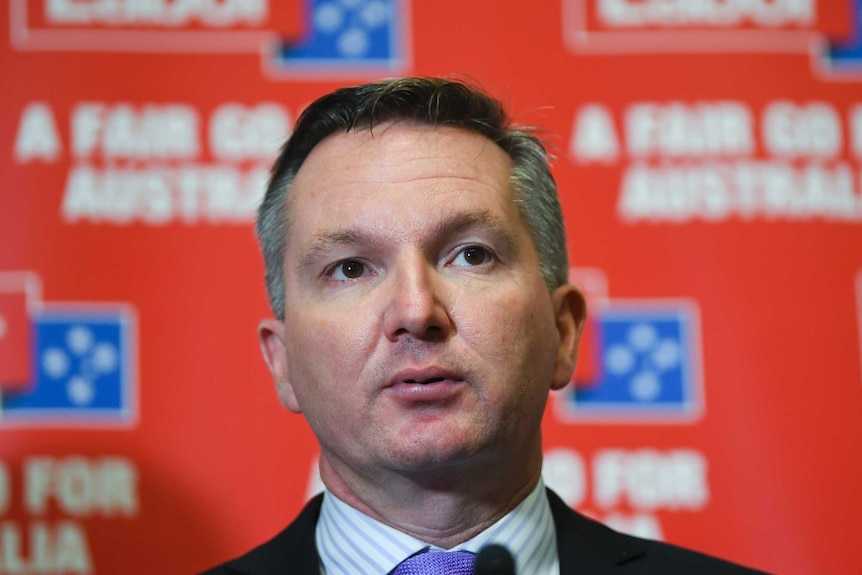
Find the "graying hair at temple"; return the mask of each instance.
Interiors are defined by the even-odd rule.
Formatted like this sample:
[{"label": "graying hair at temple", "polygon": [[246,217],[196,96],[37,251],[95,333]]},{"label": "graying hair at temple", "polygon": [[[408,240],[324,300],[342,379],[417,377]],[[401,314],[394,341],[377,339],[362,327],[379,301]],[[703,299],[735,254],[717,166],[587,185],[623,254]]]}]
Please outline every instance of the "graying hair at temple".
[{"label": "graying hair at temple", "polygon": [[564,224],[555,182],[549,168],[547,151],[532,128],[512,124],[501,103],[474,86],[464,82],[438,78],[403,78],[339,89],[316,100],[302,113],[273,166],[266,192],[258,211],[256,230],[264,257],[266,285],[271,307],[277,319],[285,319],[284,255],[291,222],[290,190],[294,177],[313,148],[330,135],[365,129],[389,122],[412,122],[425,125],[457,127],[484,135],[503,149],[513,160],[510,179],[516,201],[530,228],[538,253],[542,275],[549,290],[566,283],[568,267]]}]

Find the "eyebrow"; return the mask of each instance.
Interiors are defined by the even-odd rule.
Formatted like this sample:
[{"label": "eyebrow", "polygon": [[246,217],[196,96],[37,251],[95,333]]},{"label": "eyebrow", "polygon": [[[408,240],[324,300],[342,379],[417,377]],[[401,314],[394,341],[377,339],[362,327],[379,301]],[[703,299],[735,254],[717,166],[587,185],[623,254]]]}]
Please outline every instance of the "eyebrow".
[{"label": "eyebrow", "polygon": [[[446,238],[471,229],[488,230],[503,244],[502,248],[506,251],[513,252],[516,244],[516,238],[504,220],[494,215],[488,209],[476,212],[458,213],[439,219],[431,229],[429,235],[432,242],[442,242]],[[380,242],[380,236],[360,229],[348,228],[348,229],[318,232],[313,237],[302,249],[298,264],[299,269],[313,264],[322,254],[345,246],[358,245],[368,245],[372,246]]]},{"label": "eyebrow", "polygon": [[301,268],[306,267],[314,263],[320,254],[333,250],[339,247],[351,245],[365,245],[374,243],[375,241],[372,235],[366,232],[355,229],[346,229],[348,230],[326,231],[316,233],[311,241],[301,248],[301,252],[298,267]]}]

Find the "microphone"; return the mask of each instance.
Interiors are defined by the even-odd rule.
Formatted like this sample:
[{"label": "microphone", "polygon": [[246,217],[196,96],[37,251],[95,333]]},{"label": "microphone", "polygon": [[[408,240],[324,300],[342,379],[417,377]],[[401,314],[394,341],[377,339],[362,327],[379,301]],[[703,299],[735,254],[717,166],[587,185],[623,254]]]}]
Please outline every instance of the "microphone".
[{"label": "microphone", "polygon": [[511,554],[504,546],[497,544],[491,544],[482,548],[478,554],[475,563],[474,571],[475,575],[515,575],[515,567],[514,560]]}]

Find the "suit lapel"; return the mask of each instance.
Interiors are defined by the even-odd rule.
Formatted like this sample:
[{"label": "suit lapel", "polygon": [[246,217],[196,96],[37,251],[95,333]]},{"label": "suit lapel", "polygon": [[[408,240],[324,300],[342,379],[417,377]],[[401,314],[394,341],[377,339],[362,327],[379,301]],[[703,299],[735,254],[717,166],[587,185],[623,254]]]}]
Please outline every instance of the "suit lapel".
[{"label": "suit lapel", "polygon": [[287,528],[277,535],[273,539],[227,565],[232,572],[245,575],[320,575],[320,561],[315,542],[315,532],[323,496],[322,494],[312,499],[305,507],[300,514]]},{"label": "suit lapel", "polygon": [[[557,533],[557,542],[561,575],[570,575],[588,573],[592,575],[608,575],[617,573],[618,566],[643,557],[646,553],[633,539],[624,537],[607,527],[577,513],[567,506],[554,492],[548,489],[547,493]],[[323,495],[318,495],[307,504],[295,521],[271,540],[242,557],[231,562],[227,566],[231,572],[244,575],[318,575],[320,571],[320,561],[315,542],[315,532]]]},{"label": "suit lapel", "polygon": [[548,496],[557,532],[557,541],[561,575],[581,574],[600,575],[617,573],[617,567],[644,556],[645,552],[634,540],[624,537],[607,527],[583,516],[570,509],[553,491],[547,490]]}]

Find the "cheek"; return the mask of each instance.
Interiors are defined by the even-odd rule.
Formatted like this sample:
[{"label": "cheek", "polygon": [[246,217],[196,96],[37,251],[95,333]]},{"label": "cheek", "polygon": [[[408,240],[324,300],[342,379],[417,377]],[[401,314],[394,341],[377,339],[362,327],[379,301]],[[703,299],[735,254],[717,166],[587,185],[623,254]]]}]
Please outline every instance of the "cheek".
[{"label": "cheek", "polygon": [[522,398],[538,388],[550,388],[551,369],[547,368],[544,373],[537,371],[540,366],[550,366],[555,353],[553,318],[548,306],[541,305],[542,300],[524,295],[531,292],[525,290],[517,294],[497,298],[488,305],[477,308],[477,313],[472,314],[469,322],[462,323],[462,333],[481,358],[492,377],[500,378],[495,393],[512,395],[512,387],[516,389],[516,395]]},{"label": "cheek", "polygon": [[288,367],[294,390],[308,417],[317,414],[338,417],[339,405],[356,409],[368,400],[367,393],[375,383],[377,377],[374,367],[375,348],[380,340],[373,316],[359,314],[357,308],[336,313],[307,307],[291,324],[287,333]]},{"label": "cheek", "polygon": [[347,317],[339,319],[322,318],[309,313],[292,322],[286,333],[287,341],[286,345],[289,376],[298,399],[306,410],[312,408],[309,402],[320,403],[330,403],[333,397],[346,395],[357,390],[356,382],[363,372],[363,362],[368,356],[369,329]]},{"label": "cheek", "polygon": [[309,308],[297,317],[292,318],[287,328],[288,348],[294,350],[293,356],[297,362],[306,363],[314,360],[325,361],[330,368],[349,367],[354,364],[355,358],[362,357],[368,346],[373,344],[374,325],[369,317],[361,317],[352,310],[335,313],[323,313]]},{"label": "cheek", "polygon": [[494,305],[489,307],[479,306],[473,309],[469,316],[456,319],[456,324],[458,328],[458,336],[466,342],[481,359],[492,367],[510,362],[514,359],[511,354],[518,339],[518,327],[503,305]]},{"label": "cheek", "polygon": [[[553,319],[548,310],[534,299],[528,297],[526,292],[502,299],[491,309],[485,317],[490,317],[494,329],[490,335],[494,338],[501,351],[510,352],[519,351],[508,360],[515,361],[521,359],[531,362],[539,359],[527,353],[527,349],[532,352],[545,347],[548,340],[548,334],[549,326],[553,326]],[[477,318],[480,322],[484,318]]]}]

